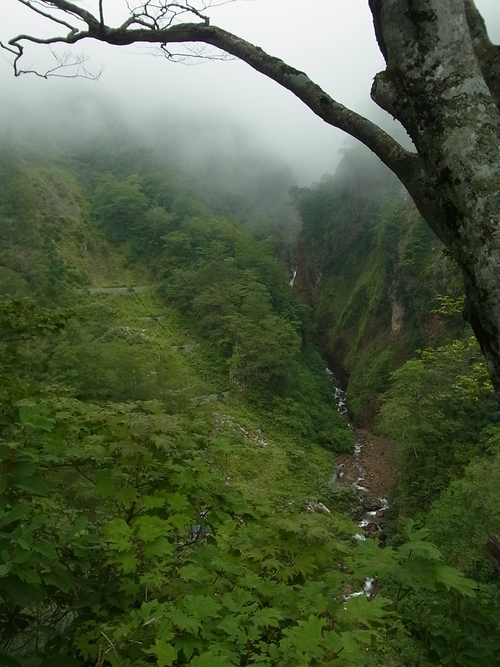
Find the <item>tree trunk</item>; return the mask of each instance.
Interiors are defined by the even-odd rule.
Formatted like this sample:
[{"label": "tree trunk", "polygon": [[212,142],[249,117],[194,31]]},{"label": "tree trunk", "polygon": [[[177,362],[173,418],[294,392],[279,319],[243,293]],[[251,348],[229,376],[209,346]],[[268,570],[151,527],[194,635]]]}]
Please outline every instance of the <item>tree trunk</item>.
[{"label": "tree trunk", "polygon": [[486,546],[492,563],[495,568],[500,572],[500,540],[498,536],[494,535],[489,535]]},{"label": "tree trunk", "polygon": [[425,193],[411,193],[427,221],[452,252],[463,272],[467,300],[464,314],[471,324],[483,351],[496,394],[500,398],[500,117],[494,80],[487,81],[471,33],[486,47],[489,42],[480,24],[468,25],[479,17],[472,2],[461,0],[370,0],[378,40],[388,68],[376,77],[372,91],[373,99],[402,123],[417,148],[436,204],[437,216],[424,209],[428,204]]}]

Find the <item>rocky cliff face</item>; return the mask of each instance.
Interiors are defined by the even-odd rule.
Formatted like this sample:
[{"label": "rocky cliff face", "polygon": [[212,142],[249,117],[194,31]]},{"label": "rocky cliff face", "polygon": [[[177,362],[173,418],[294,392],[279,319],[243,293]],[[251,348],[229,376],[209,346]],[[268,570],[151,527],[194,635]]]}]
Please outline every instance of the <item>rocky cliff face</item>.
[{"label": "rocky cliff face", "polygon": [[377,412],[377,397],[387,388],[390,372],[414,354],[416,349],[440,343],[451,334],[457,335],[464,326],[461,316],[450,319],[432,311],[440,307],[440,294],[458,298],[462,291],[461,279],[457,269],[419,215],[407,193],[383,165],[359,149],[351,149],[344,157],[335,175],[326,177],[310,188],[295,190],[295,200],[304,224],[298,248],[299,264],[294,287],[304,300],[314,308],[318,332],[318,343],[340,377],[348,377],[347,392],[351,414],[356,424],[369,424]]}]

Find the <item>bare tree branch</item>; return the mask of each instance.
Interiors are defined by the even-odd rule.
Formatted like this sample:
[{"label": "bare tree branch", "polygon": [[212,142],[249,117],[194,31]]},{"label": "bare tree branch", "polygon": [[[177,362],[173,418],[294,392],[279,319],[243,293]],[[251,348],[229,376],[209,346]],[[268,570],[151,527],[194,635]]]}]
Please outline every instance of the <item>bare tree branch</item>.
[{"label": "bare tree branch", "polygon": [[184,45],[185,51],[177,53],[168,49],[166,43],[159,46],[161,47],[150,50],[146,50],[146,54],[158,57],[163,57],[172,62],[177,63],[181,63],[188,66],[197,65],[208,60],[225,61],[234,60],[233,56],[214,48],[210,49],[205,44],[201,45]]},{"label": "bare tree branch", "polygon": [[[46,70],[43,74],[35,70],[23,71],[23,73],[33,73],[40,77],[45,78],[55,77],[64,78],[83,78],[93,80],[98,80],[102,74],[101,70],[97,71],[89,70],[84,66],[90,59],[84,54],[74,55],[70,52],[66,50],[63,54],[58,54],[51,49],[52,55],[56,62],[55,66]],[[69,74],[65,72],[69,70]]]},{"label": "bare tree branch", "polygon": [[48,19],[54,22],[67,27],[71,31],[75,30],[74,26],[73,26],[65,21],[56,17],[49,13],[44,11],[36,6],[29,0],[19,0],[17,1],[26,6],[35,12]]},{"label": "bare tree branch", "polygon": [[[88,38],[119,46],[138,44],[155,44],[164,56],[171,60],[180,60],[186,57],[171,50],[169,44],[201,44],[208,45],[245,62],[253,68],[292,92],[325,122],[342,130],[367,146],[396,174],[414,198],[428,206],[428,210],[421,210],[424,216],[435,220],[434,230],[440,235],[440,212],[428,183],[420,160],[417,154],[406,150],[395,140],[374,123],[344,106],[332,98],[305,74],[243,39],[211,24],[205,12],[212,6],[218,6],[234,0],[222,0],[214,4],[209,0],[201,0],[199,10],[189,2],[171,2],[167,0],[144,0],[137,7],[127,2],[130,13],[129,18],[116,28],[104,24],[103,1],[99,0],[99,18],[69,0],[38,0],[43,7],[59,10],[86,23],[86,29],[80,29],[75,26],[33,6],[33,0],[17,0],[52,21],[71,29],[68,35],[43,39],[28,35],[18,35],[2,46],[15,55],[14,62],[15,75],[31,72],[20,68],[19,63],[24,54],[24,43],[29,42],[40,44],[73,44]],[[199,48],[191,46],[190,56],[198,59],[207,56]],[[180,18],[187,14],[196,17],[200,23],[179,23]],[[60,65],[53,70],[46,71],[42,76],[51,76],[60,69]],[[81,66],[82,60],[76,60],[76,65]],[[65,59],[64,68],[69,66]],[[223,59],[227,56],[217,56]]]},{"label": "bare tree branch", "polygon": [[100,24],[103,29],[105,24],[104,21],[103,4],[103,0],[99,0],[99,10]]},{"label": "bare tree branch", "polygon": [[[77,17],[85,23],[91,28],[95,29],[99,27],[99,21],[91,13],[75,4],[66,0],[41,0],[36,4],[41,4],[42,6],[53,7],[66,13]],[[33,6],[33,0],[17,0],[20,2],[37,11]],[[51,20],[55,22],[59,22],[56,17],[50,15]]]}]

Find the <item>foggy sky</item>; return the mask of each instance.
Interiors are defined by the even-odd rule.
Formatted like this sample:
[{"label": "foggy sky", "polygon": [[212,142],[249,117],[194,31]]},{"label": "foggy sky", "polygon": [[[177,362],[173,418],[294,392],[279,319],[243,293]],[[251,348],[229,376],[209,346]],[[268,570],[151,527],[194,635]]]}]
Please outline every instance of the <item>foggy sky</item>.
[{"label": "foggy sky", "polygon": [[[79,52],[84,50],[91,58],[91,67],[104,69],[99,81],[51,79],[47,81],[29,75],[14,79],[6,54],[0,53],[0,105],[3,130],[23,113],[36,119],[42,108],[49,108],[49,116],[54,117],[54,108],[61,109],[73,119],[81,117],[97,124],[115,123],[114,115],[148,128],[154,116],[158,133],[181,116],[186,116],[199,125],[205,118],[211,127],[215,118],[223,125],[227,120],[241,127],[235,134],[248,131],[246,142],[266,149],[290,165],[304,184],[317,180],[324,172],[332,172],[338,162],[338,150],[345,144],[346,136],[323,122],[290,93],[239,61],[209,62],[194,66],[170,63],[163,58],[150,56],[142,47],[117,48],[89,41],[76,46]],[[383,68],[383,60],[376,44],[367,0],[241,0],[210,11],[212,23],[231,31],[305,72],[339,102],[379,121],[380,114],[368,97],[374,75]],[[0,40],[5,41],[21,31],[47,35],[47,29],[40,18],[14,0],[1,0],[0,19]],[[493,41],[500,42],[500,0],[475,0],[485,18]],[[32,66],[48,55],[45,48],[43,53],[34,50],[26,60]],[[123,5],[123,0],[106,0],[105,6],[115,10]],[[95,4],[93,0],[80,0],[80,4],[91,10]],[[387,120],[389,130],[394,121]]]}]

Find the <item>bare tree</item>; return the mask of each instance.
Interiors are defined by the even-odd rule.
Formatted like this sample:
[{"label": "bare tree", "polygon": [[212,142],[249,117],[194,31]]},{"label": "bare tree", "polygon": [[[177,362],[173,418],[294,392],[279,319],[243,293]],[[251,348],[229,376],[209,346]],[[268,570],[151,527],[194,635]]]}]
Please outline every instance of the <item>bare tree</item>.
[{"label": "bare tree", "polygon": [[[341,129],[367,146],[393,171],[407,189],[428,224],[450,250],[463,271],[467,299],[465,311],[483,351],[496,394],[500,399],[500,48],[489,40],[484,21],[472,0],[369,0],[378,43],[386,62],[386,69],[376,76],[371,93],[373,100],[400,121],[413,141],[416,151],[408,151],[376,125],[336,101],[305,74],[243,39],[211,24],[207,13],[212,2],[205,0],[196,7],[189,3],[147,0],[134,5],[128,0],[129,17],[120,25],[113,27],[106,22],[104,0],[99,0],[95,14],[68,0],[17,0],[53,24],[64,35],[45,38],[23,34],[15,36],[2,47],[12,52],[15,75],[25,73],[22,65],[25,49],[31,44],[75,44],[89,38],[120,46],[141,43],[159,46],[167,57],[176,59],[171,47],[177,44],[208,45],[240,59],[292,92],[325,122]],[[70,63],[67,57],[43,76],[59,74]],[[84,62],[81,58],[74,63],[82,70]]]}]

